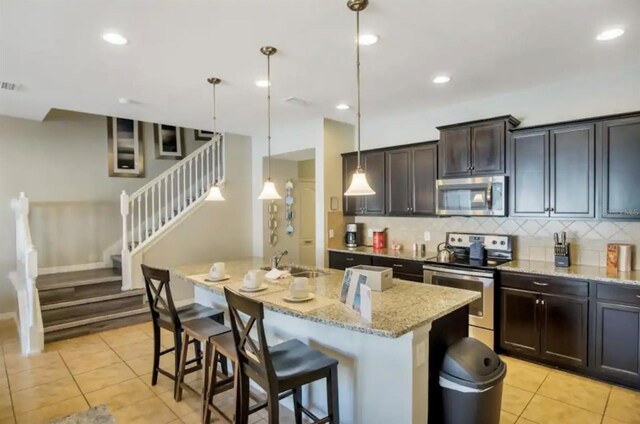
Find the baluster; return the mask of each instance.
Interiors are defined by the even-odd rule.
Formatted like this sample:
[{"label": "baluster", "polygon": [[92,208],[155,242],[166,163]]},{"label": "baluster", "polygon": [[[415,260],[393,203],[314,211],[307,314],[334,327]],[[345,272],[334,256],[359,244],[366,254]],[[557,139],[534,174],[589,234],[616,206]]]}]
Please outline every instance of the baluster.
[{"label": "baluster", "polygon": [[198,163],[198,159],[199,155],[198,154],[192,159],[195,163],[195,172],[194,176],[195,178],[195,193],[193,197],[194,199],[199,197],[200,194],[199,189],[199,180]]},{"label": "baluster", "polygon": [[135,220],[134,216],[135,206],[135,199],[131,199],[130,202],[130,206],[131,210],[130,213],[131,217],[130,221],[131,233],[130,246],[132,246],[127,248],[130,250],[132,250],[135,237],[135,224],[134,226]]},{"label": "baluster", "polygon": [[[141,243],[142,239],[142,230],[141,211],[141,203],[142,197],[138,195],[138,239],[137,244]],[[132,243],[132,248],[136,248],[135,247]]]},{"label": "baluster", "polygon": [[125,251],[128,250],[127,235],[128,235],[127,228],[127,216],[130,212],[129,207],[129,198],[124,189],[121,193],[120,202],[122,221],[122,253],[124,254]]},{"label": "baluster", "polygon": [[165,225],[168,223],[169,219],[169,207],[168,194],[169,190],[167,186],[167,185],[169,181],[169,177],[167,175],[164,179],[164,184],[165,204],[164,208],[165,212]]},{"label": "baluster", "polygon": [[183,205],[182,209],[183,211],[186,207],[187,192],[186,181],[186,168],[187,170],[186,163],[183,166],[182,178],[183,188],[182,198],[183,200]]},{"label": "baluster", "polygon": [[[171,175],[170,179],[171,183],[171,218],[173,219],[174,215],[175,217],[174,200],[174,176],[175,172],[172,172]],[[179,173],[179,168],[178,171]]]},{"label": "baluster", "polygon": [[[145,241],[148,237],[149,231],[149,216],[148,209],[149,211],[148,204],[148,190],[146,190],[144,194],[145,196],[145,228],[144,239]],[[142,242],[142,240],[139,241]]]},{"label": "baluster", "polygon": [[189,200],[190,202],[193,197],[193,160],[190,160],[188,166],[189,164]]},{"label": "baluster", "polygon": [[[151,187],[151,212],[152,210],[151,219],[151,225],[152,233],[155,232],[156,221],[155,220],[155,204],[156,190],[156,186],[154,183]],[[148,235],[148,230],[147,232],[147,237]]]}]

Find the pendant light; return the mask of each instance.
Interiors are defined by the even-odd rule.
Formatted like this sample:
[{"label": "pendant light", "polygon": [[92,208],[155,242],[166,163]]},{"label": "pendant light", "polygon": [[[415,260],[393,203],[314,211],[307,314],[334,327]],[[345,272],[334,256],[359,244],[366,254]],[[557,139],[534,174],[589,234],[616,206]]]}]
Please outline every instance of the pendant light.
[{"label": "pendant light", "polygon": [[271,85],[270,70],[270,57],[276,53],[277,49],[271,46],[265,46],[260,49],[261,53],[267,56],[267,101],[268,109],[267,107],[268,127],[268,177],[264,184],[263,189],[258,198],[260,200],[279,200],[281,198],[276,189],[275,185],[271,179],[271,100],[270,89]]},{"label": "pendant light", "polygon": [[[217,133],[216,122],[216,86],[221,82],[221,78],[211,77],[206,80],[212,85],[213,89],[213,137],[216,137]],[[224,201],[226,200],[223,196],[217,181],[214,176],[214,180],[212,184],[208,195],[205,201]]]},{"label": "pendant light", "polygon": [[359,13],[366,8],[368,4],[368,0],[350,0],[346,3],[350,10],[356,12],[356,65],[357,87],[357,167],[353,175],[351,184],[344,194],[346,196],[356,196],[375,195],[375,191],[370,186],[367,181],[365,172],[361,165],[361,111],[360,88],[360,22]]}]

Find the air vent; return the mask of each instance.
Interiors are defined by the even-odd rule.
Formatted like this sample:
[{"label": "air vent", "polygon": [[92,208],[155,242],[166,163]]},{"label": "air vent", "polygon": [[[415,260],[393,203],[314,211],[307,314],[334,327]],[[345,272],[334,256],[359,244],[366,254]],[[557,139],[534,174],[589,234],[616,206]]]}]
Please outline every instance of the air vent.
[{"label": "air vent", "polygon": [[284,102],[288,104],[300,106],[307,106],[311,104],[309,101],[292,96],[291,96],[284,99]]},{"label": "air vent", "polygon": [[0,81],[0,89],[14,91],[12,90],[16,90],[18,86],[17,84],[5,81]]}]

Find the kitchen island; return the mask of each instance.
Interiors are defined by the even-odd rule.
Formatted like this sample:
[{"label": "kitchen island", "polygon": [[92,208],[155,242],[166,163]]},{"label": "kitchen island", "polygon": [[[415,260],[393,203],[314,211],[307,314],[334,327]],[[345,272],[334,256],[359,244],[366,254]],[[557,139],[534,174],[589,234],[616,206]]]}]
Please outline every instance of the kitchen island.
[{"label": "kitchen island", "polygon": [[[369,323],[339,302],[339,296],[343,271],[328,270],[329,274],[310,279],[310,288],[317,298],[307,303],[294,304],[284,301],[291,278],[269,283],[269,288],[262,292],[242,293],[263,303],[265,308],[265,324],[270,345],[296,338],[339,360],[339,379],[341,423],[418,423],[437,422],[439,411],[439,395],[437,370],[448,345],[468,334],[468,304],[481,296],[474,292],[394,280],[393,288],[381,293],[373,292],[373,320]],[[248,258],[225,263],[230,278],[224,282],[212,283],[206,281],[209,264],[181,266],[173,271],[178,277],[195,285],[195,301],[204,305],[222,307],[226,305],[223,292],[225,286],[236,291],[241,287],[244,274],[250,269],[258,269],[268,262],[260,258]],[[313,384],[304,393],[304,402],[323,417],[326,410],[326,391],[323,382]]]}]

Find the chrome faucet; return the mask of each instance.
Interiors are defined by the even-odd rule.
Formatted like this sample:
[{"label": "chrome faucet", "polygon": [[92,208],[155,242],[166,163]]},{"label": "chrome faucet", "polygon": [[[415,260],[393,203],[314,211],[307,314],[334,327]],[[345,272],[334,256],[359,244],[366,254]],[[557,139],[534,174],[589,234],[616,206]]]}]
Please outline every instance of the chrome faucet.
[{"label": "chrome faucet", "polygon": [[285,250],[281,252],[276,252],[271,258],[271,268],[273,269],[277,269],[282,259],[286,254],[287,256],[289,251]]}]

